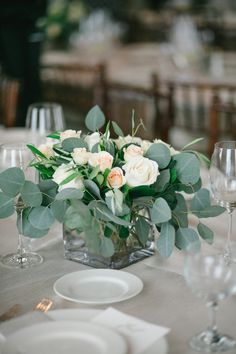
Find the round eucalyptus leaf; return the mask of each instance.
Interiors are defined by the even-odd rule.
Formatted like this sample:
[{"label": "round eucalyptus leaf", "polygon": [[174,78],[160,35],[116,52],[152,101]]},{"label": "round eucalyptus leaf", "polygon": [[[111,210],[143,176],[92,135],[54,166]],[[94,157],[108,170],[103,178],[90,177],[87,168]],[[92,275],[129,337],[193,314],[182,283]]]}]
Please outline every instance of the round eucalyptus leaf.
[{"label": "round eucalyptus leaf", "polygon": [[165,168],[169,165],[171,158],[171,156],[170,151],[168,147],[161,143],[155,143],[150,146],[145,155],[145,157],[146,157],[157,162],[160,169],[164,169]]},{"label": "round eucalyptus leaf", "polygon": [[176,161],[175,169],[176,167],[177,176],[180,181],[181,182],[185,184],[193,184],[197,183],[200,177],[200,170],[199,161],[196,156],[192,153],[188,153],[183,152],[185,153],[181,153],[174,156],[174,160]]},{"label": "round eucalyptus leaf", "polygon": [[199,234],[202,238],[203,239],[209,244],[212,244],[213,243],[214,235],[213,231],[208,227],[205,225],[201,223],[199,223],[197,227],[198,232]]},{"label": "round eucalyptus leaf", "polygon": [[81,189],[71,188],[66,188],[62,190],[57,194],[55,199],[58,200],[76,199],[82,199],[83,197],[83,191],[79,190]]},{"label": "round eucalyptus leaf", "polygon": [[8,196],[1,192],[0,193],[0,218],[5,218],[11,216],[14,212],[15,211],[14,204],[14,199]]},{"label": "round eucalyptus leaf", "polygon": [[154,188],[156,192],[162,192],[166,187],[169,184],[170,180],[170,170],[168,169],[161,171],[159,176],[158,176],[156,181],[152,186],[153,190]]},{"label": "round eucalyptus leaf", "polygon": [[104,257],[110,257],[114,254],[115,250],[114,245],[111,239],[106,237],[102,237],[99,249],[99,253]]},{"label": "round eucalyptus leaf", "polygon": [[150,225],[144,218],[140,216],[135,223],[135,230],[138,237],[138,238],[143,246],[145,246],[147,242],[150,230]]},{"label": "round eucalyptus leaf", "polygon": [[23,172],[20,168],[16,167],[12,167],[0,173],[0,188],[3,192],[11,197],[15,197],[21,190],[23,186],[25,181],[25,177]]},{"label": "round eucalyptus leaf", "polygon": [[89,111],[85,119],[85,124],[86,126],[89,130],[94,132],[102,127],[105,123],[105,118],[104,114],[101,110],[99,106],[96,105]]},{"label": "round eucalyptus leaf", "polygon": [[59,222],[63,222],[64,221],[67,208],[67,203],[63,200],[55,200],[51,205],[51,209],[55,217]]},{"label": "round eucalyptus leaf", "polygon": [[100,191],[99,188],[96,183],[91,180],[85,180],[84,183],[86,189],[98,198],[101,199]]},{"label": "round eucalyptus leaf", "polygon": [[64,150],[68,152],[72,152],[74,148],[84,148],[88,149],[88,144],[81,138],[71,137],[73,138],[68,138],[62,141],[62,147]]},{"label": "round eucalyptus leaf", "polygon": [[160,254],[163,258],[168,258],[171,254],[174,248],[175,242],[175,230],[173,226],[169,223],[163,223],[161,227],[161,230],[160,235],[157,241],[157,248]]},{"label": "round eucalyptus leaf", "polygon": [[48,234],[49,229],[38,229],[32,226],[28,219],[29,214],[30,212],[30,208],[26,208],[25,210],[24,208],[22,215],[22,219],[20,216],[17,220],[17,226],[19,233],[23,234],[25,236],[32,238],[39,238],[44,236]]},{"label": "round eucalyptus leaf", "polygon": [[176,245],[179,249],[188,250],[188,247],[194,247],[196,250],[200,248],[200,241],[198,235],[196,231],[190,228],[179,228],[176,233],[176,238],[175,243]]},{"label": "round eucalyptus leaf", "polygon": [[36,229],[44,230],[50,228],[50,227],[53,223],[55,219],[55,218],[51,210],[47,207],[39,206],[40,207],[33,208],[29,215],[29,221],[33,227],[38,228]]},{"label": "round eucalyptus leaf", "polygon": [[171,219],[171,210],[168,204],[165,199],[161,198],[157,198],[151,209],[150,208],[151,219],[153,223],[157,224],[161,223],[166,222]]},{"label": "round eucalyptus leaf", "polygon": [[210,193],[208,189],[203,188],[201,189],[195,193],[194,197],[191,201],[190,204],[192,212],[193,211],[198,211],[203,210],[209,207],[211,203],[210,202]]},{"label": "round eucalyptus leaf", "polygon": [[21,191],[21,196],[25,204],[32,207],[36,207],[41,205],[42,201],[42,194],[38,186],[32,182],[30,181],[25,181]]}]

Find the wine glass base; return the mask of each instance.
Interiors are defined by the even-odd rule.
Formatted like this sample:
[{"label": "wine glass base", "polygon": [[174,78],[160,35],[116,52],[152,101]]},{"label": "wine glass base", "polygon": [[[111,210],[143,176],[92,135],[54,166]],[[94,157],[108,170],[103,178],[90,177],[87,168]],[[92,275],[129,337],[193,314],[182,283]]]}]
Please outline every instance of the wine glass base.
[{"label": "wine glass base", "polygon": [[44,258],[40,255],[36,253],[32,252],[27,252],[22,254],[22,256],[17,253],[8,254],[8,255],[1,257],[0,262],[2,265],[11,268],[27,268],[35,266],[42,263]]},{"label": "wine glass base", "polygon": [[210,353],[222,352],[227,351],[233,348],[236,348],[236,340],[230,336],[224,335],[219,334],[216,338],[212,339],[209,338],[209,333],[207,332],[203,332],[193,337],[190,341],[190,345],[193,349],[201,352]]}]

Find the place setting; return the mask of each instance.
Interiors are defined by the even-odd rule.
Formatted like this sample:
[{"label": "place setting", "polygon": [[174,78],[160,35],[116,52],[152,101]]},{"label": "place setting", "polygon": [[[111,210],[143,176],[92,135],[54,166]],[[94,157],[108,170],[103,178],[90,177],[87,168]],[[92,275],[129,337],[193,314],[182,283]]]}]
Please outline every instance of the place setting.
[{"label": "place setting", "polygon": [[[38,305],[33,311],[5,322],[0,323],[0,354],[17,354],[19,351],[24,354],[45,352],[45,354],[54,352],[59,353],[78,353],[78,348],[85,354],[106,354],[110,353],[121,354],[155,353],[168,354],[168,345],[166,337],[170,330],[165,327],[150,323],[133,316],[128,315],[112,307],[102,310],[98,308],[48,309]],[[130,299],[140,293],[143,288],[142,280],[131,273],[117,270],[100,269],[79,271],[67,274],[56,281],[53,287],[56,295],[75,303],[89,304],[93,305],[112,304]],[[51,301],[49,308],[53,304]]]}]

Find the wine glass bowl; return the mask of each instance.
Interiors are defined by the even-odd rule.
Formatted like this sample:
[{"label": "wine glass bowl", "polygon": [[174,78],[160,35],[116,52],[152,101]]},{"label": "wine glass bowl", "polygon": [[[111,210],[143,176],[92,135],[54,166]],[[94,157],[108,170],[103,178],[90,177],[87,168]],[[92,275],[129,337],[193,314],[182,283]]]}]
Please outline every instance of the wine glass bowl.
[{"label": "wine glass bowl", "polygon": [[201,252],[189,252],[186,257],[184,270],[184,274],[187,284],[194,294],[205,301],[210,314],[211,322],[206,330],[192,337],[190,341],[190,344],[193,349],[209,353],[214,352],[222,352],[236,347],[236,342],[234,339],[227,335],[219,333],[216,324],[215,313],[218,307],[218,302],[232,295],[236,290],[236,272],[235,265],[226,263],[224,257],[218,254],[204,254]]},{"label": "wine glass bowl", "polygon": [[227,241],[225,245],[224,256],[226,261],[231,261],[231,252],[230,247],[232,231],[232,213],[236,206],[236,141],[222,141],[216,143],[211,159],[211,164],[209,174],[210,178],[210,182],[212,195],[218,204],[226,208],[229,216],[228,233]]},{"label": "wine glass bowl", "polygon": [[65,128],[65,122],[62,107],[60,104],[54,103],[41,102],[35,103],[30,105],[27,112],[26,122],[26,126],[38,140],[37,142],[43,142],[43,137],[50,133],[57,131],[63,131]]},{"label": "wine glass bowl", "polygon": [[[37,177],[34,169],[29,167],[29,163],[32,158],[31,153],[24,143],[9,143],[0,145],[0,172],[12,167],[18,167],[22,169],[27,180],[35,181]],[[1,257],[0,261],[2,265],[12,268],[25,268],[33,266],[42,263],[43,259],[40,255],[35,252],[31,252],[29,245],[31,239],[22,235],[21,232],[18,232],[18,243],[17,250],[14,252]],[[22,223],[23,213],[25,206],[22,199],[18,195],[14,199],[14,205],[17,216],[17,220],[18,230],[22,231]]]}]

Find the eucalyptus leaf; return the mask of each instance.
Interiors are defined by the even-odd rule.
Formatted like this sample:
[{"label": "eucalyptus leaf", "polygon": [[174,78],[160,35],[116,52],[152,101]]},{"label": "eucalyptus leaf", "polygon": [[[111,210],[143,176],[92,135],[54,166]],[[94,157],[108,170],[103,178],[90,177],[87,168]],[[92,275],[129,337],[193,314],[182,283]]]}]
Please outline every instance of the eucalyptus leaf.
[{"label": "eucalyptus leaf", "polygon": [[14,212],[15,211],[14,204],[14,199],[6,195],[2,192],[0,192],[0,218],[5,218],[11,216]]},{"label": "eucalyptus leaf", "polygon": [[200,218],[205,218],[218,216],[225,212],[226,209],[224,207],[218,206],[216,206],[212,205],[214,206],[209,206],[209,207],[203,210],[197,211],[192,211],[193,214]]},{"label": "eucalyptus leaf", "polygon": [[108,140],[105,140],[103,141],[104,145],[104,149],[114,157],[115,155],[115,150],[114,143],[112,141]]},{"label": "eucalyptus leaf", "polygon": [[161,171],[159,176],[158,176],[156,181],[152,186],[153,189],[155,189],[155,191],[160,193],[161,192],[164,190],[170,181],[170,170],[168,169]]},{"label": "eucalyptus leaf", "polygon": [[90,211],[88,207],[81,202],[80,200],[75,200],[77,201],[72,201],[72,205],[66,210],[64,221],[67,226],[72,229],[77,228],[82,228],[83,230],[87,228],[91,227],[92,220],[92,216]]},{"label": "eucalyptus leaf", "polygon": [[201,223],[199,223],[197,227],[198,232],[201,237],[209,244],[212,244],[213,243],[214,235],[213,231],[208,227],[205,225]]},{"label": "eucalyptus leaf", "polygon": [[21,196],[25,204],[32,207],[37,207],[41,205],[43,198],[42,199],[42,194],[38,186],[34,183],[30,181],[25,181],[21,191]]},{"label": "eucalyptus leaf", "polygon": [[146,153],[145,156],[146,157],[157,162],[160,169],[164,169],[165,168],[169,165],[171,158],[171,156],[170,151],[168,147],[161,143],[153,143],[149,148]]},{"label": "eucalyptus leaf", "polygon": [[191,201],[190,204],[191,210],[196,211],[204,210],[205,209],[209,207],[210,207],[210,193],[208,189],[203,188],[201,189],[195,193],[194,197]]},{"label": "eucalyptus leaf", "polygon": [[160,235],[157,241],[157,248],[160,254],[163,258],[167,258],[171,255],[174,248],[175,242],[175,230],[173,226],[170,223],[166,222],[161,225],[161,230]]},{"label": "eucalyptus leaf", "polygon": [[150,224],[142,217],[140,215],[135,223],[135,230],[139,240],[143,246],[145,246],[148,240],[150,229]]},{"label": "eucalyptus leaf", "polygon": [[111,257],[114,253],[115,252],[114,245],[111,239],[110,238],[102,237],[100,245],[99,254],[100,254],[104,257]]},{"label": "eucalyptus leaf", "polygon": [[64,221],[67,208],[67,203],[63,200],[55,200],[51,205],[51,209],[55,218],[60,222],[62,222]]},{"label": "eucalyptus leaf", "polygon": [[197,183],[200,177],[200,169],[199,162],[197,158],[193,153],[184,152],[176,155],[172,158],[176,161],[175,169],[176,167],[177,176],[180,181],[185,184],[189,184],[189,183],[193,184]]},{"label": "eucalyptus leaf", "polygon": [[194,245],[195,248],[196,246],[196,249],[200,248],[200,241],[198,235],[196,231],[190,228],[179,228],[176,232],[176,238],[175,242],[176,246],[180,249],[187,250],[190,245]]},{"label": "eucalyptus leaf", "polygon": [[25,177],[23,172],[20,168],[16,167],[12,167],[0,173],[0,189],[6,194],[11,197],[15,197],[21,190],[25,182]]},{"label": "eucalyptus leaf", "polygon": [[[183,227],[183,228],[187,228],[188,226],[188,210],[186,201],[182,194],[176,193],[177,203],[177,204],[174,210],[173,209],[173,214],[174,218],[173,218],[177,225]],[[177,218],[177,222],[176,220]]]},{"label": "eucalyptus leaf", "polygon": [[[92,206],[94,210],[95,214],[96,212],[95,217],[101,218],[99,219],[106,221],[110,221],[116,224],[128,227],[132,225],[127,221],[114,215],[108,208],[105,204],[101,203],[95,203],[97,204],[92,203],[90,207]],[[93,206],[97,205],[96,206],[96,207]]]},{"label": "eucalyptus leaf", "polygon": [[85,124],[86,126],[89,130],[94,132],[102,127],[105,123],[105,117],[99,106],[96,105],[89,111],[85,119]]},{"label": "eucalyptus leaf", "polygon": [[33,208],[29,215],[29,221],[33,227],[38,229],[42,230],[50,228],[53,223],[55,219],[55,218],[51,210],[47,207],[39,206],[40,207]]},{"label": "eucalyptus leaf", "polygon": [[64,150],[68,152],[72,152],[74,148],[84,148],[88,149],[88,144],[81,138],[71,137],[73,138],[68,138],[62,141],[62,147]]},{"label": "eucalyptus leaf", "polygon": [[79,190],[81,189],[71,188],[66,188],[62,190],[56,195],[56,200],[60,200],[75,199],[82,199],[83,197],[83,191]]},{"label": "eucalyptus leaf", "polygon": [[123,132],[119,126],[115,121],[110,122],[112,123],[112,124],[113,129],[115,133],[119,138],[119,136],[124,137],[124,133]]},{"label": "eucalyptus leaf", "polygon": [[43,198],[42,205],[45,206],[46,206],[52,203],[53,200],[55,199],[57,192],[58,185],[53,181],[51,180],[42,180],[44,181],[40,181],[40,182],[38,185],[39,188],[42,193]]},{"label": "eucalyptus leaf", "polygon": [[154,224],[158,224],[161,223],[166,222],[171,219],[171,210],[167,202],[162,198],[157,198],[153,206],[150,210],[151,219]]},{"label": "eucalyptus leaf", "polygon": [[38,229],[32,226],[32,225],[29,221],[28,217],[30,212],[30,208],[27,208],[23,210],[22,215],[17,218],[17,226],[19,233],[27,237],[34,238],[40,238],[48,234],[49,230],[50,229]]},{"label": "eucalyptus leaf", "polygon": [[91,180],[85,180],[84,183],[85,188],[91,193],[98,198],[101,199],[100,190],[96,183]]}]

